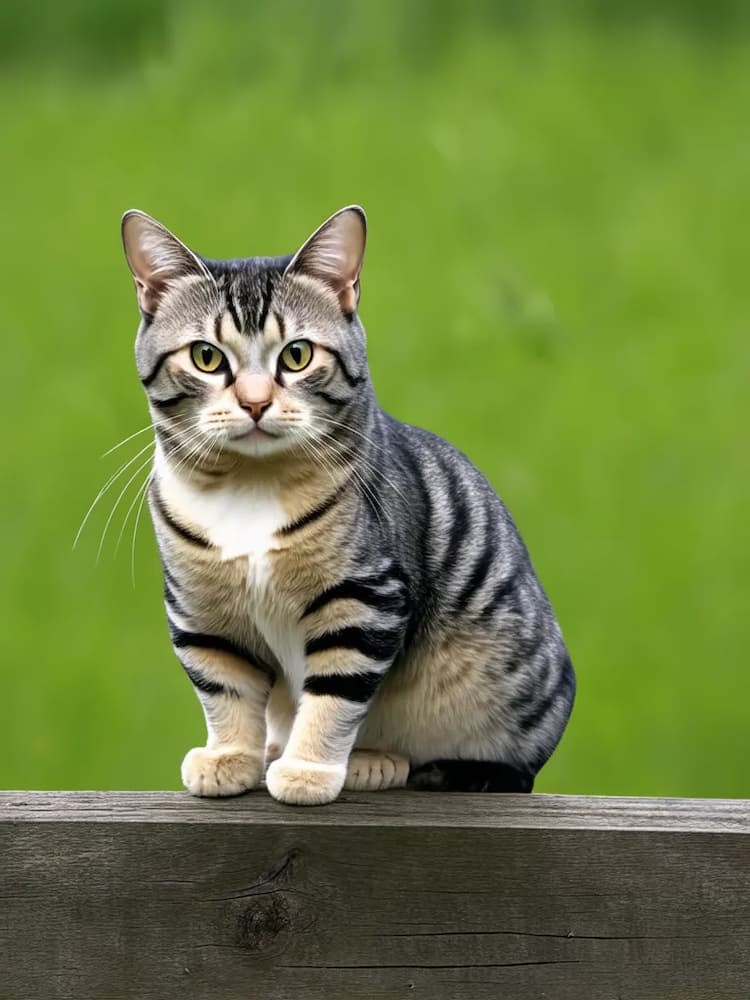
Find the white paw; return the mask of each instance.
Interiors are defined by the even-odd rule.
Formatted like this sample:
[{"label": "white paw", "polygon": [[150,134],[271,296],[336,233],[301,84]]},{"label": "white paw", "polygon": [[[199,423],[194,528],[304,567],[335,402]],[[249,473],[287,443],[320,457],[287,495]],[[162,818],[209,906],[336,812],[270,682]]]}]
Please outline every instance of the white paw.
[{"label": "white paw", "polygon": [[343,787],[346,771],[345,766],[317,763],[282,757],[271,763],[266,774],[266,785],[271,795],[280,802],[297,805],[318,805],[328,803],[336,799]]},{"label": "white paw", "polygon": [[263,763],[262,755],[249,753],[243,750],[196,748],[189,750],[183,761],[181,771],[183,784],[190,793],[196,796],[214,797],[236,795],[258,786],[262,775]]},{"label": "white paw", "polygon": [[368,750],[355,750],[350,754],[345,782],[345,789],[359,791],[374,791],[405,786],[409,773],[409,760],[399,754]]}]

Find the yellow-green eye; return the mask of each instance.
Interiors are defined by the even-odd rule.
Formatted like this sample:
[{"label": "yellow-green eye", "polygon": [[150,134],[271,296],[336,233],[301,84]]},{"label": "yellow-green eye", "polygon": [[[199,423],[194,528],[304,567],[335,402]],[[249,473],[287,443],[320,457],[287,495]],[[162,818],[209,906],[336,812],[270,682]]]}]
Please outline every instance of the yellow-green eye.
[{"label": "yellow-green eye", "polygon": [[212,373],[217,371],[225,362],[225,358],[222,352],[207,342],[195,342],[191,347],[191,355],[193,362],[198,369],[207,373]]},{"label": "yellow-green eye", "polygon": [[287,345],[282,352],[280,356],[280,361],[283,367],[288,370],[294,372],[300,371],[307,367],[312,358],[313,352],[312,344],[306,340],[298,340]]}]

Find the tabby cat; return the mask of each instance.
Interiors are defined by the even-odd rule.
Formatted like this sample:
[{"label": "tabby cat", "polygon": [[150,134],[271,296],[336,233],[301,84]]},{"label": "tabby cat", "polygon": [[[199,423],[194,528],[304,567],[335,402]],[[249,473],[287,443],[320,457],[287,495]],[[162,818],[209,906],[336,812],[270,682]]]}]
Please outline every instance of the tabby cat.
[{"label": "tabby cat", "polygon": [[142,317],[136,341],[136,364],[148,397],[156,439],[149,503],[163,565],[166,609],[172,645],[205,710],[207,745],[189,751],[182,764],[183,785],[196,796],[233,796],[265,782],[273,798],[289,804],[330,803],[344,788],[362,790],[393,788],[531,792],[535,775],[559,742],[573,703],[575,676],[559,627],[509,512],[481,473],[453,446],[431,433],[396,421],[378,406],[368,370],[364,331],[357,312],[366,235],[365,212],[352,205],[331,216],[293,256],[217,261],[198,256],[149,215],[129,210],[122,220],[123,241]]}]

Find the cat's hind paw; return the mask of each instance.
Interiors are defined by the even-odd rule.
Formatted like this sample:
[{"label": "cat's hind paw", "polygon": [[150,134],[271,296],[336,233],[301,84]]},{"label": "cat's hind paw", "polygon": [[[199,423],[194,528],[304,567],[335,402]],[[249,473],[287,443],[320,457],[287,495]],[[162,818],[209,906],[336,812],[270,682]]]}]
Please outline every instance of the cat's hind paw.
[{"label": "cat's hind paw", "polygon": [[184,758],[181,770],[182,780],[185,787],[192,795],[206,797],[217,797],[237,795],[254,788],[260,783],[263,769],[263,756],[242,750],[220,749],[213,750],[203,747],[191,749]]},{"label": "cat's hind paw", "polygon": [[355,749],[350,755],[344,787],[348,790],[359,791],[376,791],[405,786],[409,773],[409,760],[402,755],[379,751]]},{"label": "cat's hind paw", "polygon": [[343,786],[346,772],[345,766],[300,760],[282,757],[270,764],[266,773],[266,785],[273,798],[283,803],[295,805],[319,805],[328,803],[337,798]]}]

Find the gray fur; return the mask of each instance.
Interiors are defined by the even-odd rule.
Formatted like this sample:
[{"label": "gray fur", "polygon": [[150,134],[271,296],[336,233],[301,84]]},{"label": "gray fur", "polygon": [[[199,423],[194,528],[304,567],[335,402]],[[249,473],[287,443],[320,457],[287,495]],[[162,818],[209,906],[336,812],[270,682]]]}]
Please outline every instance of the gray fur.
[{"label": "gray fur", "polygon": [[[175,524],[203,540],[200,525],[168,504],[158,505],[158,464],[151,504],[167,578],[167,608],[174,636],[200,636],[204,646],[185,660],[186,644],[174,643],[211,721],[227,698],[242,696],[222,674],[220,660],[206,661],[206,635],[288,687],[294,704],[317,695],[333,703],[327,753],[334,762],[344,745],[402,754],[410,760],[414,787],[501,788],[471,761],[501,764],[520,776],[519,790],[527,790],[562,736],[574,700],[575,678],[559,626],[512,517],[482,473],[455,446],[424,430],[397,421],[378,406],[369,373],[364,331],[356,310],[361,260],[348,259],[340,283],[306,263],[317,248],[318,230],[296,257],[217,261],[188,257],[165,236],[164,262],[157,284],[143,292],[139,280],[150,281],[148,266],[137,260],[126,229],[126,250],[136,277],[143,314],[136,345],[137,369],[146,386],[158,441],[166,462],[177,465],[190,453],[180,472],[202,490],[215,491],[233,476],[260,477],[278,461],[306,482],[310,448],[331,465],[334,482],[341,482],[340,497],[326,487],[276,535],[285,539],[321,534],[320,549],[299,549],[300,568],[274,584],[277,603],[303,629],[309,652],[302,691],[268,637],[250,594],[244,606],[244,573],[208,544],[200,554],[175,532]],[[305,446],[289,430],[288,443],[272,456],[236,454],[227,439],[212,445],[194,425],[221,390],[227,394],[240,370],[262,371],[267,364],[269,316],[322,350],[326,362],[282,390],[304,410]],[[357,585],[364,623],[347,624],[361,642],[372,640],[373,651],[358,656],[350,674],[371,677],[373,689],[364,701],[345,697],[350,675],[315,658],[314,644],[325,644],[333,626],[316,624],[321,609],[308,610],[325,592]],[[231,316],[239,322],[242,345],[232,352],[232,371],[216,383],[173,361],[185,344],[197,340],[215,343]],[[465,760],[468,766],[452,784],[452,760]],[[339,646],[322,654],[322,659],[343,653]],[[331,509],[317,515],[317,506],[329,502]],[[312,511],[314,526],[304,526]]]}]

